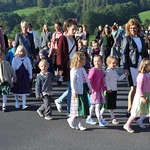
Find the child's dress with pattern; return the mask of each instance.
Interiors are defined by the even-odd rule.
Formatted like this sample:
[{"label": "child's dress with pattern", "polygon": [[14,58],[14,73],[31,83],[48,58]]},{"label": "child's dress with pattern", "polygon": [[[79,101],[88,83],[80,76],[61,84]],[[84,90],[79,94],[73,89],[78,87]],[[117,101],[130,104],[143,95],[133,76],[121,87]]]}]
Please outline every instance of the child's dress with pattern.
[{"label": "child's dress with pattern", "polygon": [[[143,74],[145,73],[139,73],[137,77],[137,86],[136,93],[134,98],[132,107],[131,112],[131,116],[141,116],[143,115],[150,116],[150,75],[147,73]],[[145,97],[147,101],[145,105],[141,100],[141,97],[143,96]]]},{"label": "child's dress with pattern", "polygon": [[[81,73],[82,83],[80,83],[82,87],[83,85],[83,94],[76,93],[78,94],[76,95],[78,95],[76,99],[72,98],[71,101],[71,106],[70,115],[73,116],[85,116],[89,115],[88,97],[87,96],[90,89],[91,91],[91,87],[89,87],[89,82],[87,76],[87,75],[84,68],[82,66],[82,69],[80,69]],[[80,77],[79,78],[81,77],[78,75],[76,76],[75,74],[75,78],[78,77],[76,78]],[[75,82],[74,84],[76,84]]]}]

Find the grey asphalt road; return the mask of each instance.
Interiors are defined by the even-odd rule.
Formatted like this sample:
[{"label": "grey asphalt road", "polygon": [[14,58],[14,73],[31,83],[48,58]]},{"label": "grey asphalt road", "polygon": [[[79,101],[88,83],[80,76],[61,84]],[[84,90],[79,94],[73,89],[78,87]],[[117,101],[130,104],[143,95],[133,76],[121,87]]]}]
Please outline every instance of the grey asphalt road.
[{"label": "grey asphalt road", "polygon": [[[0,150],[150,150],[150,135],[149,133],[150,129],[150,125],[146,119],[145,121],[146,129],[140,129],[135,120],[132,124],[132,128],[136,131],[134,134],[127,133],[123,128],[123,124],[125,123],[127,119],[125,115],[125,112],[127,108],[127,95],[129,88],[125,79],[118,83],[118,93],[117,108],[115,111],[116,117],[121,124],[115,125],[110,124],[106,127],[100,127],[97,125],[90,125],[85,123],[85,117],[83,120],[83,125],[88,129],[85,131],[81,131],[70,128],[67,123],[66,108],[66,103],[63,104],[63,110],[62,114],[57,111],[54,103],[52,103],[53,109],[53,120],[48,121],[38,116],[36,110],[41,104],[43,100],[36,100],[35,97],[28,97],[27,100],[28,110],[16,110],[14,106],[14,98],[11,94],[8,98],[7,106],[8,112],[4,113],[0,112]],[[54,82],[53,87],[54,92],[53,99],[54,101],[62,93],[67,89],[65,82],[64,84],[58,88]],[[110,120],[110,116],[107,110],[104,116],[107,122]],[[123,71],[122,68],[116,68],[120,75]],[[96,122],[95,113],[93,117]],[[2,105],[2,101],[0,101],[0,105]]]}]

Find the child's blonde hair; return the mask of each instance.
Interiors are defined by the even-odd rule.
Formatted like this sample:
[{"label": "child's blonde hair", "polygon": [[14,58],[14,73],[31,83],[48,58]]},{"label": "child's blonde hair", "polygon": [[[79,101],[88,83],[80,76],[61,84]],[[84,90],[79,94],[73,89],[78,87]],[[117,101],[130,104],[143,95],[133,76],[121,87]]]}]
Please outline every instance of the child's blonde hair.
[{"label": "child's blonde hair", "polygon": [[47,60],[46,59],[42,59],[39,63],[38,66],[39,68],[42,63],[47,65],[48,67],[49,65],[49,64]]},{"label": "child's blonde hair", "polygon": [[84,53],[79,51],[80,52],[76,52],[73,56],[71,63],[71,68],[78,68],[82,67],[81,64],[82,60],[85,59],[85,54]]},{"label": "child's blonde hair", "polygon": [[146,69],[149,65],[150,67],[150,59],[149,58],[145,58],[141,61],[140,66],[138,70],[139,73],[146,73],[147,72]]},{"label": "child's blonde hair", "polygon": [[107,65],[109,65],[112,61],[116,61],[116,64],[118,62],[116,57],[114,56],[108,56],[106,62]]},{"label": "child's blonde hair", "polygon": [[22,45],[19,45],[17,48],[15,53],[14,56],[19,56],[19,51],[23,51],[24,52],[24,56],[27,56],[27,52],[26,48]]}]

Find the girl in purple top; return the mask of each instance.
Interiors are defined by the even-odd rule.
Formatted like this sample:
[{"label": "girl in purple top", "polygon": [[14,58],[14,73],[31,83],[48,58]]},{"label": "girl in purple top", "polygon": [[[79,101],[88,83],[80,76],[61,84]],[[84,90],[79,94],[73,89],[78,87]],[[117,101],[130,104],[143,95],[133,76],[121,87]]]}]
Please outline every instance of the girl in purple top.
[{"label": "girl in purple top", "polygon": [[147,117],[145,116],[150,116],[150,86],[149,88],[150,82],[150,59],[148,58],[144,58],[141,62],[140,66],[138,71],[139,73],[137,77],[137,87],[131,110],[131,115],[128,120],[123,127],[127,132],[132,133],[135,131],[131,129],[130,125],[136,117],[141,116],[140,119],[137,120],[137,124],[142,128],[146,128],[145,124],[144,126],[143,124],[143,120]]},{"label": "girl in purple top", "polygon": [[92,93],[90,97],[90,103],[91,105],[89,109],[90,113],[90,114],[87,118],[86,123],[92,124],[93,125],[97,123],[95,122],[90,118],[92,118],[92,114],[94,110],[94,106],[95,107],[95,111],[97,119],[98,119],[99,125],[100,126],[105,126],[109,124],[103,120],[100,115],[100,104],[104,104],[105,103],[104,92],[105,88],[106,90],[104,83],[104,73],[102,69],[101,70],[102,66],[102,57],[99,55],[95,55],[93,60],[94,66],[94,67],[90,70],[88,78],[92,87]]}]

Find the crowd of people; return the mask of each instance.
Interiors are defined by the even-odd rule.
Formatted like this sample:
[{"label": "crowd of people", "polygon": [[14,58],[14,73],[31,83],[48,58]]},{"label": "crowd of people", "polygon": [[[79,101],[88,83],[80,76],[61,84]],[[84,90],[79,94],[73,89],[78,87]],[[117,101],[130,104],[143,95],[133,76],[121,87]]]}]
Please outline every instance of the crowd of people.
[{"label": "crowd of people", "polygon": [[[21,32],[17,33],[14,40],[8,39],[4,32],[3,27],[0,25],[0,91],[2,95],[2,110],[3,112],[7,111],[6,105],[7,103],[7,95],[10,93],[14,94],[15,100],[15,108],[20,109],[19,98],[22,97],[22,110],[29,108],[26,104],[26,95],[33,94],[32,87],[35,80],[35,95],[37,99],[42,98],[44,103],[38,108],[37,112],[41,118],[42,116],[47,120],[52,120],[52,109],[51,105],[53,92],[52,87],[52,82],[56,80],[58,87],[64,82],[66,82],[68,89],[58,98],[54,101],[59,112],[62,112],[61,103],[67,99],[67,122],[71,128],[83,131],[87,128],[82,126],[82,117],[87,117],[85,122],[93,125],[97,124],[104,127],[108,125],[104,118],[104,111],[107,109],[110,113],[111,123],[115,125],[119,123],[114,114],[114,109],[116,109],[117,93],[117,81],[123,80],[126,76],[130,87],[130,90],[128,96],[128,107],[126,114],[129,119],[123,127],[128,133],[133,133],[134,131],[130,126],[131,122],[137,117],[140,118],[136,121],[141,128],[147,128],[143,123],[143,120],[150,115],[150,90],[149,86],[150,78],[149,74],[150,70],[150,61],[149,57],[150,49],[150,26],[143,32],[139,22],[137,19],[133,18],[128,21],[125,26],[125,29],[115,23],[110,27],[107,23],[103,28],[101,25],[98,27],[99,31],[90,44],[89,41],[89,33],[85,24],[78,27],[77,22],[71,19],[66,20],[63,25],[59,22],[54,23],[55,32],[53,34],[49,29],[47,24],[44,24],[42,33],[40,38],[36,31],[32,30],[32,24],[25,21],[20,22]],[[124,72],[120,77],[115,69],[117,65],[119,68],[122,62],[124,68]],[[97,122],[92,119],[94,108],[97,119]],[[77,118],[77,124],[75,124],[75,119]]]}]

